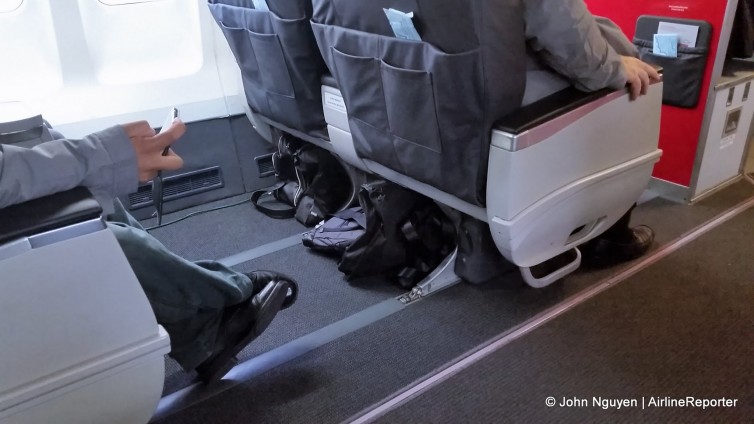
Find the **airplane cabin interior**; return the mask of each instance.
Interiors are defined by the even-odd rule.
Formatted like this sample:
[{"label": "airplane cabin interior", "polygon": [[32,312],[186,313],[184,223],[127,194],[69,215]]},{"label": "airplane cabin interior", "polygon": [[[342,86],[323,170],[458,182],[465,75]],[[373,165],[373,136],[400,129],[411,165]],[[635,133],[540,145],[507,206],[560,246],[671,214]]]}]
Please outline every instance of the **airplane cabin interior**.
[{"label": "airplane cabin interior", "polygon": [[[433,0],[0,0],[0,424],[443,423],[504,423],[661,422],[750,423],[754,417],[754,215],[754,3],[749,0],[521,1]],[[175,262],[198,273],[226,269],[246,275],[262,270],[282,275],[212,322],[222,331],[246,308],[257,308],[257,316],[218,378],[207,378],[201,366],[186,370],[175,355],[180,329],[144,282],[175,278]],[[596,15],[605,40],[616,30],[661,79],[644,81],[641,96],[608,85],[588,90],[548,70],[533,70],[534,46],[523,10],[541,2],[544,13]],[[76,149],[107,128],[146,120],[154,140],[170,132],[179,119],[186,132],[157,155],[182,157],[181,169],[164,169],[126,191],[103,196],[100,186],[124,187],[113,170],[96,168],[114,159],[111,149],[79,154]],[[62,143],[101,181],[62,186],[73,174],[62,159],[45,170],[11,162],[26,152]],[[125,246],[112,202],[132,217],[127,225],[151,251],[169,252],[164,267],[139,268],[139,245]],[[618,260],[602,249],[617,227],[644,242],[642,250],[621,241],[626,257]],[[201,288],[187,277],[181,296],[201,296]],[[38,183],[51,186],[42,196],[23,197]],[[553,84],[553,90],[537,92],[538,74]],[[266,288],[291,279],[281,295]],[[135,178],[136,158],[125,164]],[[11,181],[17,171],[29,180]]]}]

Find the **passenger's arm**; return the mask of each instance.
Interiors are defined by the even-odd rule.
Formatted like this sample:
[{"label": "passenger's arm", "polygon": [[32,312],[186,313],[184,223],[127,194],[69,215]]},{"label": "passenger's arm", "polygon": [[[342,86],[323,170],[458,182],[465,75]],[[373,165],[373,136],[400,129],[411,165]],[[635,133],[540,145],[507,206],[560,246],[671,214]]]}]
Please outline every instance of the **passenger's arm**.
[{"label": "passenger's arm", "polygon": [[583,0],[528,0],[523,2],[525,10],[526,34],[529,45],[552,68],[569,79],[581,90],[592,91],[607,87],[618,89],[623,88],[627,81],[622,68],[621,57],[609,44],[603,35],[594,16],[588,11]]},{"label": "passenger's arm", "polygon": [[[629,42],[609,20],[598,21],[588,10],[583,0],[528,0],[523,2],[525,11],[526,34],[529,45],[552,68],[569,79],[578,88],[585,91],[593,91],[605,88],[621,89],[628,83],[631,87],[631,97],[635,98],[640,94],[645,94],[651,81],[657,81],[661,78],[653,67],[637,59],[635,50],[625,44]],[[611,47],[611,41],[617,45]]]},{"label": "passenger's arm", "polygon": [[597,20],[587,9],[583,0],[528,0],[523,2],[525,10],[526,32],[529,45],[549,66],[572,81],[577,88],[586,91],[593,91],[608,87],[615,89],[622,89],[627,82],[620,56],[603,35]]},{"label": "passenger's arm", "polygon": [[185,127],[181,122],[174,123],[170,130],[156,137],[147,123],[145,121],[112,127],[79,140],[60,139],[41,144],[31,149],[22,148],[11,145],[0,145],[0,208],[69,189],[81,185],[88,187],[101,201],[134,191],[139,180],[145,181],[153,177],[158,169],[178,169],[182,164],[181,159],[173,154],[166,157],[161,156],[162,150],[183,134]]},{"label": "passenger's arm", "polygon": [[607,18],[598,16],[595,16],[595,20],[600,30],[600,32],[607,42],[609,46],[615,50],[617,54],[624,56],[639,57],[639,52],[635,45],[629,40],[620,28],[614,22]]}]

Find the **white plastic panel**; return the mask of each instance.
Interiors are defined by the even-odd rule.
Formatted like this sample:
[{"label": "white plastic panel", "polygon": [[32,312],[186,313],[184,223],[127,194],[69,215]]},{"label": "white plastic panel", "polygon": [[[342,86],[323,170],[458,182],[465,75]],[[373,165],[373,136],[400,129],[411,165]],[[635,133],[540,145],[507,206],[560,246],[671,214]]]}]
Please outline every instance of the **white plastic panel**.
[{"label": "white plastic panel", "polygon": [[145,3],[150,2],[161,1],[163,0],[97,0],[99,1],[105,5],[112,6],[123,5],[137,3]]},{"label": "white plastic panel", "polygon": [[41,399],[36,399],[14,413],[0,420],[4,424],[30,424],[45,423],[68,424],[144,424],[149,421],[160,399],[164,383],[164,357],[159,353],[121,369],[116,372],[97,375],[83,380],[74,387],[66,387]]},{"label": "white plastic panel", "polygon": [[[658,143],[661,106],[662,84],[653,84],[646,95],[634,101],[629,101],[628,95],[621,96],[564,126],[558,119],[568,119],[569,114],[543,125],[557,126],[558,130],[546,140],[518,151],[511,155],[490,155],[487,184],[487,205],[490,218],[495,217],[506,220],[513,219],[526,208],[556,190],[587,175],[608,169],[620,163],[656,151]],[[505,137],[493,130],[492,147],[505,147]],[[578,109],[572,114],[578,117]]]},{"label": "white plastic panel", "polygon": [[[494,241],[503,256],[520,267],[531,267],[552,258],[593,238],[605,231],[621,217],[639,197],[647,186],[655,163],[660,157],[661,151],[657,150],[640,158],[624,162],[609,169],[594,174],[586,173],[578,181],[562,186],[556,191],[542,198],[511,220],[506,220],[496,216],[488,209],[490,227]],[[515,154],[493,146],[491,157]]]},{"label": "white plastic panel", "polygon": [[151,81],[175,78],[195,73],[201,68],[203,59],[199,13],[199,5],[196,1],[174,0],[144,1],[140,0],[122,1],[78,0],[86,42],[97,79],[104,84],[136,84]]},{"label": "white plastic panel", "polygon": [[326,122],[331,126],[350,133],[350,128],[348,122],[347,110],[342,95],[338,89],[328,86],[322,85],[322,91],[323,109]]},{"label": "white plastic panel", "polygon": [[350,133],[328,124],[328,133],[333,152],[334,152],[342,159],[349,164],[363,171],[370,172],[369,169],[362,159],[358,157],[353,144],[353,139]]},{"label": "white plastic panel", "polygon": [[[716,92],[713,113],[706,139],[705,147],[694,196],[697,197],[739,175],[744,152],[747,144],[750,127],[754,113],[754,81],[748,81],[741,84],[721,90]],[[738,116],[737,124],[726,133],[726,124],[733,125],[735,116]],[[744,93],[746,84],[750,84],[750,93],[744,102]],[[730,89],[733,93],[731,104],[727,105]]]},{"label": "white plastic panel", "polygon": [[10,122],[26,119],[36,116],[23,102],[0,102],[0,124]]},{"label": "white plastic panel", "polygon": [[603,103],[592,103],[534,129],[538,135],[547,135],[543,140],[517,151],[508,150],[503,136],[494,131],[490,154],[487,186],[488,220],[497,247],[506,258],[521,267],[531,267],[596,237],[618,220],[641,195],[648,185],[654,165],[660,158],[661,152],[658,148],[662,84],[654,84],[646,96],[630,102],[627,93]]},{"label": "white plastic panel", "polygon": [[[73,383],[83,377],[62,372],[89,364],[127,361],[137,354],[134,350],[136,346],[144,345],[144,350],[162,337],[149,303],[111,231],[104,229],[97,232],[40,248],[0,261],[0,341],[0,364],[0,411],[42,395],[59,386]],[[164,337],[157,345],[164,347],[170,342]],[[48,380],[49,384],[40,386],[40,382]]]},{"label": "white plastic panel", "polygon": [[[36,114],[41,114],[67,137],[77,138],[116,124],[145,119],[155,126],[160,126],[168,107],[180,107],[183,121],[190,122],[244,113],[245,99],[241,84],[240,71],[221,32],[212,18],[205,0],[130,0],[121,5],[107,5],[97,0],[57,1],[52,0],[25,0],[19,9],[0,15],[0,101],[22,101]],[[33,51],[36,59],[25,62],[33,71],[7,65],[5,54],[16,41],[26,50]],[[163,29],[154,31],[155,24]]]},{"label": "white plastic panel", "polygon": [[23,2],[25,0],[0,0],[0,13],[8,13],[13,11],[19,8]]},{"label": "white plastic panel", "polygon": [[18,100],[23,98],[43,96],[60,88],[63,81],[49,1],[39,0],[0,0],[0,102]]}]

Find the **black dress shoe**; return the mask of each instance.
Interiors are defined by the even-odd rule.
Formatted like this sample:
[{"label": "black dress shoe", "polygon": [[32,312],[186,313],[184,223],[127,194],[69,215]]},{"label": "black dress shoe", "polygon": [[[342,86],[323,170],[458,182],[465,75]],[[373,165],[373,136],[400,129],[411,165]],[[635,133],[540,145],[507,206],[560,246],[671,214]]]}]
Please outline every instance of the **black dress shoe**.
[{"label": "black dress shoe", "polygon": [[631,233],[626,237],[619,240],[605,237],[603,238],[599,237],[587,243],[580,248],[583,254],[582,263],[587,266],[593,268],[604,268],[635,259],[645,254],[651,247],[654,241],[655,235],[654,231],[649,227],[645,225],[640,225],[630,229]]},{"label": "black dress shoe", "polygon": [[287,292],[285,301],[280,309],[286,309],[295,303],[298,293],[298,285],[292,278],[284,274],[272,271],[262,270],[257,270],[245,274],[251,279],[253,286],[253,293],[256,293],[266,286],[269,282],[278,281],[283,281],[288,283],[289,287]]},{"label": "black dress shoe", "polygon": [[228,318],[224,319],[218,334],[213,354],[196,368],[200,378],[207,384],[219,380],[230,371],[237,362],[235,356],[252,341],[264,332],[283,305],[291,288],[290,282],[284,281],[270,281],[255,295],[248,300],[231,308]]}]

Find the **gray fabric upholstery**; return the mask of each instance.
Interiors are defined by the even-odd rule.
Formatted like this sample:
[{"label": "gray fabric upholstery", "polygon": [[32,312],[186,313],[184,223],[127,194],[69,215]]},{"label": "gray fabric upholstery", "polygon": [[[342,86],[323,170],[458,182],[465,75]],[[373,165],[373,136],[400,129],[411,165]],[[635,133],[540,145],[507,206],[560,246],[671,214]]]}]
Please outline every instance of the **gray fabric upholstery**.
[{"label": "gray fabric upholstery", "polygon": [[[490,132],[494,121],[519,107],[523,98],[526,68],[526,49],[522,4],[520,0],[314,0],[312,26],[325,62],[337,80],[349,113],[349,125],[359,155],[474,204],[484,205]],[[392,8],[405,12],[414,12],[414,22],[423,42],[395,38],[382,8]]]},{"label": "gray fabric upholstery", "polygon": [[241,70],[246,99],[252,110],[272,121],[303,132],[320,134],[325,125],[321,103],[320,80],[326,69],[318,50],[309,23],[312,8],[310,0],[281,0],[267,1],[270,11],[255,10],[251,0],[209,0],[209,8],[227,40]]}]

